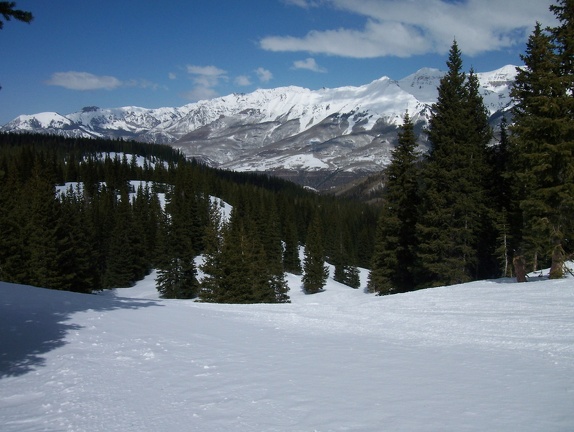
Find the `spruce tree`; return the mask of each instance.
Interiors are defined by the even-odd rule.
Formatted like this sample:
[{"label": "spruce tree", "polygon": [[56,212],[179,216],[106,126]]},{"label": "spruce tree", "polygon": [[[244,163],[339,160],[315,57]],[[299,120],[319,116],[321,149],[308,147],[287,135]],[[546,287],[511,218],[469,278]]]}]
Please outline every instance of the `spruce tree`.
[{"label": "spruce tree", "polygon": [[86,293],[90,293],[99,288],[95,255],[94,251],[95,231],[87,211],[88,205],[79,186],[74,189],[70,187],[67,192],[59,198],[61,211],[59,223],[61,227],[59,234],[58,245],[60,250],[58,267],[62,276],[62,282],[59,288],[65,290]]},{"label": "spruce tree", "polygon": [[299,239],[294,211],[291,205],[287,205],[283,212],[285,212],[283,224],[283,239],[284,243],[283,256],[283,265],[285,271],[298,275],[302,274],[301,261],[299,255]]},{"label": "spruce tree", "polygon": [[228,227],[223,234],[220,264],[221,277],[218,282],[220,295],[217,301],[224,303],[253,303],[259,301],[263,296],[261,292],[261,272],[257,272],[255,268],[255,257],[261,258],[261,244],[250,235],[247,227],[248,219],[234,208],[231,215]]},{"label": "spruce tree", "polygon": [[[262,212],[265,223],[258,229],[263,247],[263,254],[262,258],[259,271],[267,273],[265,282],[270,292],[269,302],[275,302],[284,303],[289,301],[288,293],[289,289],[285,277],[285,271],[283,263],[283,244],[281,238],[281,230],[280,221],[274,196],[270,195],[265,199],[260,202],[263,206]],[[267,293],[267,288],[264,288]]]},{"label": "spruce tree", "polygon": [[418,156],[413,122],[406,112],[398,139],[398,144],[392,153],[392,160],[386,171],[386,181],[383,193],[383,206],[376,234],[375,247],[368,284],[368,289],[372,292],[376,292],[380,295],[408,291],[415,288],[416,254],[416,226],[419,211],[418,172],[417,164]]},{"label": "spruce tree", "polygon": [[[10,21],[12,17],[17,20],[22,22],[29,23],[33,20],[33,16],[31,12],[17,9],[15,9],[17,3],[9,1],[0,1],[0,15],[5,19],[3,20]],[[0,29],[2,29],[4,25],[4,21],[0,20]]]},{"label": "spruce tree", "polygon": [[199,284],[196,277],[197,273],[193,259],[186,259],[175,254],[162,263],[160,268],[157,269],[156,287],[162,298],[179,299],[191,299],[196,297],[199,289]]},{"label": "spruce tree", "polygon": [[485,228],[484,219],[487,212],[485,205],[485,162],[487,130],[484,126],[486,113],[472,78],[468,80],[462,69],[461,53],[455,41],[452,45],[447,63],[448,71],[439,83],[437,103],[433,104],[428,134],[431,147],[424,164],[423,174],[422,201],[423,211],[417,225],[418,257],[421,265],[422,283],[435,286],[467,282],[477,278],[485,272],[480,251],[489,248],[482,244],[482,236]]},{"label": "spruce tree", "polygon": [[[126,188],[122,188],[120,199],[113,207],[113,227],[111,230],[109,244],[106,255],[106,266],[103,283],[105,288],[127,287],[131,287],[137,279],[134,270],[134,264],[136,252],[133,247],[133,237],[132,233],[133,225],[133,218],[131,205],[129,195]],[[113,199],[116,200],[115,192],[112,192]]]},{"label": "spruce tree", "polygon": [[322,291],[326,283],[328,275],[328,269],[325,265],[325,256],[323,242],[323,233],[322,222],[320,216],[319,211],[316,211],[314,216],[308,229],[306,241],[303,268],[303,275],[302,280],[305,293],[312,294]]},{"label": "spruce tree", "polygon": [[188,237],[177,238],[177,229],[173,226],[168,226],[167,233],[168,244],[164,256],[158,262],[156,284],[156,288],[163,298],[180,299],[191,299],[197,297],[199,290],[199,285],[192,246]]},{"label": "spruce tree", "polygon": [[561,25],[544,32],[538,22],[528,41],[526,51],[522,58],[526,67],[519,70],[512,93],[516,103],[513,111],[512,142],[515,159],[515,174],[522,187],[517,196],[523,221],[522,240],[522,250],[533,267],[550,263],[552,279],[562,277],[565,259],[572,250],[571,238],[574,233],[574,226],[571,215],[574,209],[574,107],[572,61],[571,55],[573,44],[572,1],[562,1],[552,8]]},{"label": "spruce tree", "polygon": [[29,279],[27,283],[41,287],[58,289],[60,285],[58,237],[58,231],[60,227],[58,222],[59,210],[55,197],[55,187],[46,168],[38,157],[34,166],[32,177],[28,183],[25,195],[28,199],[29,207],[29,213],[26,235],[28,242],[29,261],[27,266],[29,270]]},{"label": "spruce tree", "polygon": [[196,194],[185,167],[182,167],[177,176],[175,184],[168,195],[168,202],[166,209],[169,215],[165,229],[168,241],[163,251],[163,255],[158,263],[158,276],[156,280],[156,287],[164,298],[171,298],[188,299],[195,298],[198,294],[199,286],[195,264],[195,251],[193,242],[194,234],[194,220],[196,205]]},{"label": "spruce tree", "polygon": [[562,89],[560,96],[556,102],[560,105],[560,118],[558,122],[559,134],[563,137],[556,149],[560,163],[556,168],[555,177],[559,179],[559,200],[561,200],[559,222],[561,228],[557,232],[562,236],[554,236],[551,269],[551,277],[558,278],[563,276],[565,260],[570,258],[574,252],[574,245],[572,241],[574,237],[574,222],[570,216],[574,211],[574,73],[574,2],[570,0],[559,0],[556,5],[551,5],[550,9],[557,18],[559,25],[550,29],[550,33],[558,55],[559,61],[558,80]]},{"label": "spruce tree", "polygon": [[203,262],[199,268],[203,273],[199,294],[200,300],[206,302],[218,302],[222,296],[220,282],[223,276],[221,261],[221,257],[223,242],[223,232],[225,228],[219,207],[215,200],[210,203],[208,222],[205,227],[203,242],[205,247],[203,255]]},{"label": "spruce tree", "polygon": [[19,170],[13,158],[3,172],[0,171],[0,221],[0,279],[8,282],[25,283],[28,269],[28,254],[26,228],[26,217],[28,213],[23,200],[23,186],[19,180]]}]

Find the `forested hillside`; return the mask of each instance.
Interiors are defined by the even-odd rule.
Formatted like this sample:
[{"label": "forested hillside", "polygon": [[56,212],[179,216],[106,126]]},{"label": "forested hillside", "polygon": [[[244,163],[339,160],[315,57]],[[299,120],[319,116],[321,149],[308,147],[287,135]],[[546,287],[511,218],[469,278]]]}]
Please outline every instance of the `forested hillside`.
[{"label": "forested hillside", "polygon": [[[188,160],[170,147],[132,142],[82,139],[67,139],[54,136],[1,134],[0,142],[0,280],[86,293],[112,287],[129,286],[149,273],[152,268],[158,268],[158,288],[165,298],[191,298],[219,302],[288,302],[283,272],[302,273],[298,248],[307,242],[311,220],[318,219],[323,233],[320,261],[328,260],[339,267],[340,280],[356,286],[352,269],[359,265],[366,267],[370,259],[377,211],[357,202],[319,195],[288,182],[266,176],[219,171]],[[194,260],[200,253],[206,257],[203,272],[207,275],[200,287]],[[223,221],[219,210],[222,201],[233,207],[230,221]]]}]

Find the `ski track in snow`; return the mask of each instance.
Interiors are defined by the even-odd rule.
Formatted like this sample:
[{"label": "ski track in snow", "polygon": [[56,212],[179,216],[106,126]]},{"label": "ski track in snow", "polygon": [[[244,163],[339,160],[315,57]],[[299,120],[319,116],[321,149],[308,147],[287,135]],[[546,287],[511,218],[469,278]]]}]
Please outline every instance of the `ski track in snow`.
[{"label": "ski track in snow", "polygon": [[89,296],[0,283],[0,431],[32,431],[484,431],[574,431],[574,278],[516,284],[506,280],[486,281],[378,298],[329,280],[325,292],[310,296],[302,295],[300,277],[288,275],[292,303],[276,305],[225,305],[158,299],[153,274],[131,289],[120,289]]}]

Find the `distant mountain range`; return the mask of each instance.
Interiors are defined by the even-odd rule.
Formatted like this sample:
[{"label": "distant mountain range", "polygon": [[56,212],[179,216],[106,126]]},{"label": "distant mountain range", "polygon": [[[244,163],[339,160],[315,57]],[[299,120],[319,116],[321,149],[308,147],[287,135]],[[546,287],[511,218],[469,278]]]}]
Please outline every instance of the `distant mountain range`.
[{"label": "distant mountain range", "polygon": [[[269,172],[317,188],[324,189],[382,169],[390,161],[390,152],[396,140],[396,132],[407,109],[419,133],[428,123],[431,105],[436,101],[439,82],[445,72],[436,69],[424,68],[398,81],[383,77],[363,86],[313,90],[293,86],[258,90],[248,94],[235,94],[173,108],[148,109],[137,107],[106,108],[86,107],[77,112],[65,115],[49,112],[19,116],[0,128],[1,132],[28,132],[63,135],[69,137],[107,137],[168,144],[212,166],[239,171]],[[516,66],[509,65],[491,72],[477,73],[484,101],[494,125],[502,112],[511,106],[510,89],[516,75]],[[424,134],[419,134],[419,145],[425,146]]]}]

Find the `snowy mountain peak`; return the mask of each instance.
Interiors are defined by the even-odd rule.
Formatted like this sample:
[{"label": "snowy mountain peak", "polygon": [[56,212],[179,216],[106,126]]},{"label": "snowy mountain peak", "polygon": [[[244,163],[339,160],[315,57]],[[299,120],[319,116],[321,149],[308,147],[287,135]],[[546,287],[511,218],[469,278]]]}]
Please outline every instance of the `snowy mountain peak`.
[{"label": "snowy mountain peak", "polygon": [[508,65],[494,71],[483,73],[478,73],[477,75],[483,88],[500,93],[506,91],[516,78],[517,72],[517,67],[512,65]]},{"label": "snowy mountain peak", "polygon": [[[0,128],[1,132],[20,131],[58,134],[71,137],[109,137],[169,144],[182,150],[185,154],[219,167],[242,171],[303,172],[325,177],[335,172],[341,179],[380,170],[390,159],[390,151],[396,138],[396,130],[407,110],[414,121],[424,126],[428,120],[431,106],[436,101],[438,85],[445,73],[437,69],[424,68],[398,81],[383,77],[364,85],[314,90],[293,86],[257,90],[251,93],[236,93],[172,108],[149,109],[131,106],[115,108],[84,107],[80,111],[63,116],[56,113],[42,113],[34,115],[22,115]],[[509,65],[491,72],[477,73],[485,103],[491,115],[508,108],[511,104],[510,87],[516,75],[516,67]],[[308,175],[306,185],[317,187]],[[420,144],[424,147],[425,139],[421,135]]]},{"label": "snowy mountain peak", "polygon": [[416,72],[402,79],[398,82],[401,89],[413,95],[418,100],[423,103],[431,104],[435,102],[437,97],[437,89],[445,72],[431,68],[422,68]]},{"label": "snowy mountain peak", "polygon": [[44,112],[32,115],[21,115],[8,124],[10,127],[10,131],[28,131],[32,128],[44,130],[56,130],[68,127],[72,125],[72,121],[66,117],[54,112]]}]

